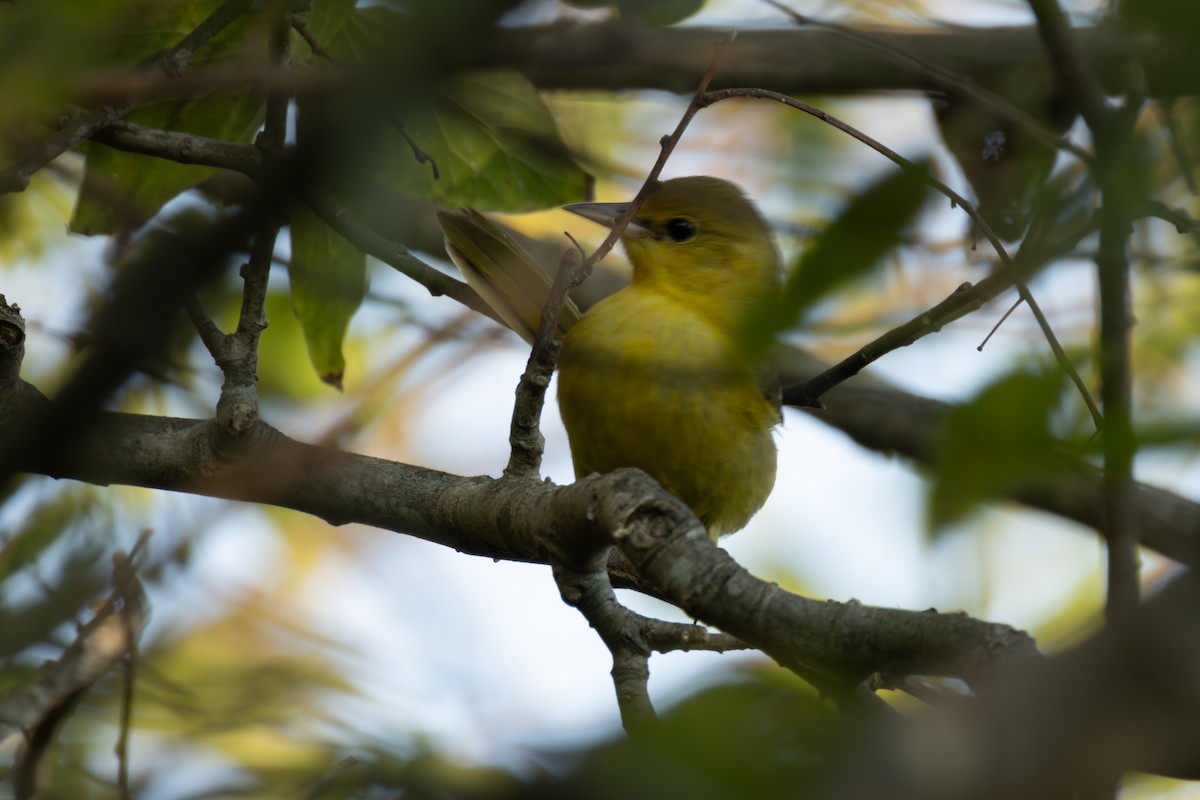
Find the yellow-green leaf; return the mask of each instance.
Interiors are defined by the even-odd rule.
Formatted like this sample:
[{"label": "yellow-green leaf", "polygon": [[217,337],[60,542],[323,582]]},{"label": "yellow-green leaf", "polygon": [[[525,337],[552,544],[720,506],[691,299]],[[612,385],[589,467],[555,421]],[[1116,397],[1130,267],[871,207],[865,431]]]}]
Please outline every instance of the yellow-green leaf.
[{"label": "yellow-green leaf", "polygon": [[289,274],[293,309],[303,329],[310,359],[321,380],[341,390],[345,366],[342,347],[349,323],[362,301],[366,290],[366,256],[305,207],[297,207],[293,212],[290,225],[292,248],[292,256]]},{"label": "yellow-green leaf", "polygon": [[414,109],[402,120],[410,136],[436,163],[440,175],[435,178],[429,165],[420,163],[399,131],[392,131],[389,176],[402,190],[452,206],[470,206],[485,210],[516,212],[536,210],[585,199],[589,176],[572,160],[560,138],[555,121],[534,86],[514,70],[494,69],[460,74],[443,82],[429,105]]}]

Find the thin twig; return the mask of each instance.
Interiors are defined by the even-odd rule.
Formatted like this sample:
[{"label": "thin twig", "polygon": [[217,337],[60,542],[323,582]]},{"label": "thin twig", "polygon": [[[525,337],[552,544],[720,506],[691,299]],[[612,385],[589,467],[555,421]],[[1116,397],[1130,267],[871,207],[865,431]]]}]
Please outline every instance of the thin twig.
[{"label": "thin twig", "polygon": [[615,220],[609,233],[598,248],[584,262],[579,281],[584,280],[590,275],[595,265],[608,254],[620,238],[628,224],[636,214],[647,196],[657,188],[657,180],[668,159],[673,152],[690,122],[697,112],[709,104],[703,100],[708,94],[707,90],[724,55],[734,42],[737,32],[732,30],[724,39],[713,44],[713,54],[708,67],[674,131],[660,141],[660,154],[637,193]]},{"label": "thin twig", "polygon": [[323,47],[311,33],[303,20],[293,16],[291,20],[291,26],[306,42],[314,55],[325,60],[331,64],[337,66],[341,66],[343,62]]},{"label": "thin twig", "polygon": [[119,734],[114,749],[117,761],[117,789],[119,800],[129,800],[131,796],[129,782],[129,756],[128,751],[135,687],[137,678],[138,650],[136,640],[130,646],[124,664],[120,709]]},{"label": "thin twig", "polygon": [[393,124],[409,146],[415,159],[418,163],[429,164],[434,181],[440,180],[440,171],[435,159],[425,151],[421,147],[412,135],[403,121],[397,118],[392,119]]},{"label": "thin twig", "polygon": [[[242,266],[243,290],[238,322],[234,333],[225,336],[206,315],[195,298],[190,298],[185,306],[202,339],[225,377],[214,417],[221,429],[237,437],[245,436],[259,421],[257,386],[258,349],[261,333],[267,326],[265,310],[269,273],[282,220],[275,214],[264,219],[251,244],[249,260]],[[287,110],[290,97],[285,90],[275,89],[268,93],[264,126],[255,143],[263,164],[277,163],[282,156],[287,130]],[[287,67],[290,46],[290,6],[281,4],[269,30],[267,47],[270,64],[275,68]]]},{"label": "thin twig", "polygon": [[574,247],[565,251],[545,304],[542,309],[538,328],[526,367],[519,382],[510,427],[510,459],[504,471],[505,476],[539,478],[545,439],[540,432],[540,417],[544,404],[545,395],[562,346],[558,335],[559,321],[569,288],[576,284],[583,260],[582,250],[572,239]]},{"label": "thin twig", "polygon": [[642,636],[637,623],[640,616],[621,605],[616,598],[604,570],[576,570],[555,566],[553,574],[564,602],[580,611],[608,648],[613,658],[612,678],[623,725],[627,732],[634,733],[655,720],[656,715],[647,690],[649,676],[648,661],[652,649]]},{"label": "thin twig", "polygon": [[988,342],[1010,316],[1024,301],[1019,297],[1005,312],[997,323],[993,327],[977,347],[977,351],[982,352]]},{"label": "thin twig", "polygon": [[[857,374],[868,365],[889,352],[908,345],[929,334],[938,332],[946,325],[977,309],[1012,286],[1010,271],[999,270],[976,284],[964,283],[943,301],[907,322],[885,333],[832,367],[809,379],[783,387],[783,404],[799,407],[821,407],[820,399],[826,392]],[[1095,231],[1095,224],[1089,221],[1052,244],[1019,252],[1016,270],[1022,272],[1071,250],[1084,237]]]},{"label": "thin twig", "polygon": [[1200,220],[1196,220],[1180,209],[1173,208],[1160,201],[1147,199],[1141,202],[1140,215],[1157,218],[1172,224],[1180,234],[1191,234],[1195,236],[1200,236]]},{"label": "thin twig", "polygon": [[165,159],[178,163],[215,167],[239,172],[251,178],[260,178],[262,167],[262,154],[259,148],[249,143],[233,142],[177,131],[168,131],[118,119],[96,132],[92,139],[114,149]]},{"label": "thin twig", "polygon": [[611,250],[648,195],[657,188],[657,179],[690,121],[704,105],[701,100],[715,73],[722,56],[734,40],[737,32],[732,32],[722,41],[714,44],[713,56],[696,92],[672,134],[662,139],[660,153],[637,194],[618,217],[601,245],[588,257],[576,265],[577,254],[575,250],[567,250],[556,276],[547,303],[543,308],[537,336],[518,389],[510,431],[510,459],[504,475],[512,476],[538,476],[544,442],[539,429],[539,420],[546,388],[557,361],[560,345],[557,339],[558,322],[568,291],[586,279],[596,264]]},{"label": "thin twig", "polygon": [[214,358],[218,360],[224,357],[228,335],[224,333],[204,310],[197,297],[193,295],[184,302],[184,308],[205,347]]}]

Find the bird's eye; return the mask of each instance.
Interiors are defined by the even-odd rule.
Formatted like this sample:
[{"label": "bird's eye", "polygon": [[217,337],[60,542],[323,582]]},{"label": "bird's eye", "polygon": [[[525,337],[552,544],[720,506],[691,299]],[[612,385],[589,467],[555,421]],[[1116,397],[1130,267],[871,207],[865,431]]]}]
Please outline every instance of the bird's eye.
[{"label": "bird's eye", "polygon": [[682,242],[686,241],[694,236],[696,231],[694,223],[687,219],[681,218],[674,218],[666,223],[665,230],[668,236],[675,242]]}]

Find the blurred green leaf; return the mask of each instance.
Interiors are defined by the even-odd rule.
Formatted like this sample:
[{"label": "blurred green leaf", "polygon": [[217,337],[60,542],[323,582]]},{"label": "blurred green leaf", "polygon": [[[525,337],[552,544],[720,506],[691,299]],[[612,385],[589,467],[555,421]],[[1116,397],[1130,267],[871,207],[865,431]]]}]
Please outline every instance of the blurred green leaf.
[{"label": "blurred green leaf", "polygon": [[857,195],[835,220],[823,231],[801,255],[787,277],[779,297],[767,298],[758,310],[748,315],[743,339],[745,350],[758,358],[766,352],[778,334],[800,323],[815,304],[838,288],[867,274],[879,264],[885,254],[901,242],[901,234],[920,208],[925,195],[925,183],[921,175],[928,167],[922,161],[913,168],[889,172],[887,176]]},{"label": "blurred green leaf", "polygon": [[928,518],[934,530],[959,520],[979,505],[1050,467],[1047,454],[1055,443],[1050,431],[1050,419],[1058,404],[1066,381],[1057,371],[1042,373],[1019,371],[1003,377],[983,389],[973,401],[957,407],[947,416],[936,451],[928,507]]},{"label": "blurred green leaf", "polygon": [[352,16],[357,0],[314,0],[306,24],[309,32],[318,44],[328,50],[344,28],[347,22]]},{"label": "blurred green leaf", "polygon": [[[301,116],[311,118],[304,126],[318,136],[331,117],[343,126],[346,113],[357,117],[362,152],[349,154],[348,161],[356,165],[351,171],[367,170],[372,179],[380,177],[402,191],[453,207],[470,206],[483,210],[517,212],[537,210],[585,199],[589,176],[574,162],[562,141],[554,117],[534,86],[514,69],[487,69],[460,73],[447,78],[428,91],[417,91],[406,108],[380,107],[368,113],[336,107],[336,102],[308,103]],[[397,41],[404,41],[406,17],[390,7],[375,5],[354,10],[339,26],[331,23],[325,47],[339,58],[357,64],[376,65]],[[433,162],[419,160],[417,149]]]},{"label": "blurred green leaf", "polygon": [[[89,142],[84,179],[69,230],[87,235],[108,234],[137,227],[149,219],[168,201],[219,171],[213,168],[184,164],[116,150]],[[156,128],[238,142],[249,142],[262,123],[265,95],[255,88],[233,89],[225,87],[176,99],[146,103],[124,119]],[[116,58],[119,63],[133,65],[173,45],[198,25],[220,2],[194,2],[177,0],[148,7],[142,24],[123,39]],[[241,54],[254,20],[245,16],[229,26],[197,53],[188,66],[192,70],[229,68]]]},{"label": "blurred green leaf", "polygon": [[340,390],[345,368],[342,346],[349,323],[364,298],[366,290],[366,256],[305,207],[297,206],[291,217],[292,259],[289,272],[293,309],[303,329],[311,362],[323,381]]},{"label": "blurred green leaf", "polygon": [[593,752],[570,780],[565,796],[593,798],[620,797],[628,800],[673,797],[706,800],[769,798],[803,796],[806,784],[836,749],[841,736],[838,718],[811,692],[755,681],[715,687],[688,698],[664,714],[657,726]]},{"label": "blurred green leaf", "polygon": [[515,212],[536,210],[585,199],[589,176],[571,159],[561,140],[554,119],[533,85],[515,71],[498,69],[460,74],[441,83],[430,105],[413,111],[403,121],[408,134],[435,162],[441,175],[435,179],[430,166],[419,162],[399,131],[394,132],[388,177],[402,190],[454,207],[469,206],[484,210]]},{"label": "blurred green leaf", "polygon": [[1176,96],[1193,95],[1192,77],[1200,67],[1200,51],[1194,44],[1200,40],[1200,5],[1192,0],[1120,0],[1117,17],[1132,38],[1147,31],[1161,38],[1163,45],[1148,53],[1150,62],[1158,61],[1152,71],[1157,78],[1153,92]]},{"label": "blurred green leaf", "polygon": [[566,4],[581,8],[592,9],[610,7],[615,7],[622,18],[632,20],[638,23],[653,26],[663,26],[677,23],[699,12],[705,4],[705,0],[563,0]]}]

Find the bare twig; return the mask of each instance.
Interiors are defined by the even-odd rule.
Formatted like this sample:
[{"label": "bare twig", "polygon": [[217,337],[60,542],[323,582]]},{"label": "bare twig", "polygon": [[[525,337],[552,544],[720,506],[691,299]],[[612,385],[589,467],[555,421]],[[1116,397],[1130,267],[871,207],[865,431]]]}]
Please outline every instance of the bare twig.
[{"label": "bare twig", "polygon": [[415,159],[418,163],[429,164],[431,171],[434,180],[440,180],[440,171],[435,159],[422,148],[412,135],[403,121],[397,118],[393,118],[393,124],[409,146]]},{"label": "bare twig", "polygon": [[1023,300],[1018,298],[1005,312],[977,347],[978,352],[982,352],[988,342],[992,337],[1009,317],[1021,304]]},{"label": "bare twig", "polygon": [[183,164],[203,165],[236,171],[253,178],[259,177],[262,169],[262,152],[254,144],[226,141],[178,131],[168,131],[118,119],[96,132],[92,139],[115,149],[161,158]]},{"label": "bare twig", "polygon": [[205,347],[212,356],[218,361],[224,358],[228,335],[222,331],[205,311],[197,298],[193,295],[184,302],[184,308]]},{"label": "bare twig", "polygon": [[[221,429],[236,437],[246,435],[258,422],[257,373],[259,339],[267,324],[265,309],[269,273],[282,220],[276,214],[264,220],[251,245],[249,260],[242,266],[243,294],[238,323],[234,332],[226,336],[206,315],[195,297],[189,298],[185,307],[202,340],[225,376],[216,410],[216,420]],[[283,90],[273,90],[268,94],[264,127],[257,138],[256,146],[264,163],[275,163],[281,158],[286,136],[288,96]],[[269,33],[268,50],[270,63],[278,69],[287,65],[290,43],[290,8],[281,3]]]},{"label": "bare twig", "polygon": [[331,64],[337,66],[341,66],[342,62],[335,56],[323,47],[312,34],[303,20],[293,16],[291,20],[291,26],[306,42],[314,55],[325,60]]},{"label": "bare twig", "polygon": [[620,238],[629,222],[633,219],[648,195],[657,188],[657,179],[693,117],[703,108],[710,104],[705,99],[708,88],[725,53],[732,45],[736,37],[736,31],[732,31],[724,40],[713,44],[713,54],[708,67],[674,131],[660,141],[660,154],[639,190],[624,210],[615,220],[610,231],[601,244],[584,263],[579,280],[584,280],[590,275],[595,265],[608,254]]},{"label": "bare twig", "polygon": [[611,652],[613,659],[612,677],[623,725],[631,734],[657,718],[646,689],[649,677],[648,660],[651,652],[648,644],[642,639],[635,623],[636,615],[618,603],[604,570],[578,570],[555,566],[554,576],[564,602],[578,609],[588,621]]},{"label": "bare twig", "polygon": [[576,257],[575,251],[568,249],[555,279],[549,300],[543,309],[538,332],[530,358],[518,389],[510,436],[512,448],[506,475],[538,475],[543,443],[538,424],[545,390],[557,361],[559,346],[556,340],[559,317],[568,292],[588,277],[597,263],[612,249],[649,194],[657,188],[658,177],[693,117],[705,104],[701,101],[724,53],[731,45],[736,35],[733,31],[723,41],[715,43],[712,59],[693,97],[672,134],[662,139],[659,156],[636,195],[617,218],[601,245],[575,269],[568,261]]},{"label": "bare twig", "polygon": [[713,632],[700,625],[671,623],[642,616],[621,605],[614,594],[606,572],[601,569],[572,569],[555,566],[554,575],[564,601],[581,612],[609,649],[613,658],[612,674],[623,725],[632,734],[654,720],[656,716],[647,691],[648,661],[651,652],[691,651],[700,650],[723,652],[750,648],[747,644],[730,635]]},{"label": "bare twig", "polygon": [[1193,218],[1182,210],[1171,207],[1160,201],[1147,199],[1142,202],[1138,210],[1141,215],[1157,218],[1172,224],[1181,235],[1189,233],[1200,238],[1200,221]]},{"label": "bare twig", "polygon": [[1014,272],[1024,274],[1034,267],[1070,250],[1083,238],[1095,230],[1095,224],[1089,221],[1056,242],[1039,248],[1023,247],[1012,270],[999,270],[975,285],[964,283],[943,301],[904,324],[887,332],[842,361],[810,379],[785,386],[783,390],[783,402],[788,405],[821,408],[820,398],[831,389],[857,374],[866,366],[891,351],[911,344],[924,336],[940,331],[944,326],[981,307],[1012,286],[1011,276]]},{"label": "bare twig", "polygon": [[545,304],[542,309],[539,325],[526,367],[518,385],[510,429],[510,458],[504,474],[509,476],[538,478],[545,439],[540,432],[540,416],[544,403],[545,394],[556,365],[561,345],[558,335],[559,323],[569,288],[578,283],[578,274],[582,267],[582,249],[572,239],[573,247],[565,251]]},{"label": "bare twig", "polygon": [[138,654],[137,642],[133,641],[130,646],[124,662],[120,708],[119,733],[114,749],[118,765],[117,788],[119,800],[129,800],[131,796],[129,782],[129,756],[128,751],[134,694],[137,678]]}]

